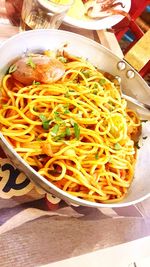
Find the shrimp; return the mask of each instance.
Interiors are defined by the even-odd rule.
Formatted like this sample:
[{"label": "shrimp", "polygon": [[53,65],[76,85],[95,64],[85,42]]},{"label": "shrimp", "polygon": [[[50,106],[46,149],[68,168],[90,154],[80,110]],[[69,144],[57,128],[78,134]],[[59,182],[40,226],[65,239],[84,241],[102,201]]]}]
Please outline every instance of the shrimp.
[{"label": "shrimp", "polygon": [[15,62],[15,70],[12,74],[13,78],[18,81],[24,84],[25,85],[29,85],[33,83],[33,81],[43,83],[52,83],[57,81],[63,76],[65,72],[65,68],[63,64],[58,59],[47,57],[49,56],[37,54],[32,54],[32,56],[26,56],[22,58],[21,58]]}]

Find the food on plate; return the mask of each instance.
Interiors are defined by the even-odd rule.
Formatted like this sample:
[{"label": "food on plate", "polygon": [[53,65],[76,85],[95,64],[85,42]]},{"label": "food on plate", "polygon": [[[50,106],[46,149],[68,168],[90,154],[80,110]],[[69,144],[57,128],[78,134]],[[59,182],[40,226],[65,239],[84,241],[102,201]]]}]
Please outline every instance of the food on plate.
[{"label": "food on plate", "polygon": [[[43,55],[37,55],[31,54],[19,59],[11,65],[7,73],[3,78],[1,88],[0,107],[0,130],[8,141],[22,158],[40,174],[56,186],[74,196],[90,201],[104,203],[111,203],[121,201],[126,194],[131,184],[133,177],[137,154],[136,143],[133,136],[138,135],[141,125],[140,120],[136,113],[132,110],[127,108],[127,104],[126,100],[122,98],[119,90],[115,84],[105,77],[102,72],[85,59],[68,54],[65,50],[55,52],[53,51],[44,51]],[[45,63],[42,58],[48,58],[53,63],[59,74],[56,78],[52,73],[39,80],[38,71],[39,66],[44,69]],[[18,78],[25,69],[27,82]],[[50,78],[50,84],[46,77]],[[30,70],[26,72],[26,67]]]},{"label": "food on plate", "polygon": [[85,19],[87,18],[94,19],[99,19],[107,17],[114,15],[122,15],[129,18],[130,20],[130,15],[126,12],[123,10],[124,6],[122,2],[123,1],[109,0],[75,0],[74,4],[71,8],[68,14],[69,15],[73,17]]},{"label": "food on plate", "polygon": [[[86,15],[91,18],[96,19],[107,17],[112,15],[116,15],[119,14],[128,17],[130,20],[130,17],[128,13],[121,9],[119,7],[124,8],[124,6],[122,2],[121,1],[111,0],[83,0],[85,7],[86,11]],[[118,7],[117,8],[117,9],[114,8]]]}]

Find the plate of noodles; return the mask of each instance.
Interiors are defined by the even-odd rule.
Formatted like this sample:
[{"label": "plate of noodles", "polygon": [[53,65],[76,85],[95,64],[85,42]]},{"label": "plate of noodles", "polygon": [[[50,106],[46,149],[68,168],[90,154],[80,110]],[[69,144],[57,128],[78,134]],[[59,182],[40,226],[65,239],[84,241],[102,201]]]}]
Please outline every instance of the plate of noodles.
[{"label": "plate of noodles", "polygon": [[[3,149],[12,162],[30,178],[36,185],[68,202],[93,207],[121,207],[137,203],[149,196],[150,181],[149,177],[150,169],[150,128],[149,115],[141,110],[136,110],[135,106],[130,106],[121,95],[119,86],[113,76],[121,76],[124,92],[148,103],[150,99],[150,91],[148,86],[140,76],[125,61],[125,70],[120,70],[117,65],[121,60],[110,51],[94,41],[76,34],[59,30],[34,30],[20,33],[3,43],[0,48],[0,79],[1,83],[0,106],[0,143]],[[130,79],[126,75],[129,70],[134,72],[134,78]]]},{"label": "plate of noodles", "polygon": [[74,3],[69,11],[67,15],[64,19],[64,22],[70,25],[81,28],[97,30],[110,28],[121,21],[124,17],[127,17],[130,21],[130,17],[128,13],[130,9],[131,5],[131,1],[129,0],[97,0],[74,0]]}]

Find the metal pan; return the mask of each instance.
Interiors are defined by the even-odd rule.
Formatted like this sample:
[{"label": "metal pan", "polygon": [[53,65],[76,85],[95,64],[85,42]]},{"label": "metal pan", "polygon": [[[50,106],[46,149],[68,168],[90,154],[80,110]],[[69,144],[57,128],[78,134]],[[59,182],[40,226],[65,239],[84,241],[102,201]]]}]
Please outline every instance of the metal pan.
[{"label": "metal pan", "polygon": [[[124,93],[132,96],[146,103],[150,103],[150,90],[148,86],[136,71],[126,62],[116,56],[110,51],[94,41],[83,36],[65,31],[57,30],[34,30],[31,31],[20,33],[3,43],[0,48],[0,79],[1,79],[13,60],[21,55],[28,50],[33,51],[37,51],[49,49],[55,50],[61,48],[64,44],[68,44],[66,50],[70,53],[78,56],[82,56],[89,59],[88,60],[93,64],[102,70],[121,77],[122,81],[122,86],[124,89]],[[82,205],[92,207],[123,207],[135,204],[149,197],[150,195],[150,181],[149,177],[150,169],[150,121],[149,121],[145,123],[144,122],[142,132],[143,136],[147,135],[148,137],[143,143],[139,151],[134,178],[128,193],[124,200],[118,203],[110,204],[104,204],[91,202],[74,197],[58,188],[40,175],[20,157],[6,140],[0,132],[0,143],[4,151],[16,167],[23,171],[36,185],[64,200],[78,205]],[[150,114],[146,114],[139,110],[138,111],[142,117],[150,119]]]}]

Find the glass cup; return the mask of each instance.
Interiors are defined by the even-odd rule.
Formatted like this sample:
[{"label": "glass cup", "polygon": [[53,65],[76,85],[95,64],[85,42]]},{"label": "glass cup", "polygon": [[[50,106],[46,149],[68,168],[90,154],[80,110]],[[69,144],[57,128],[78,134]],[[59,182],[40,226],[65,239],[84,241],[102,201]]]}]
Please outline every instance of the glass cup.
[{"label": "glass cup", "polygon": [[75,0],[24,0],[22,8],[21,17],[21,30],[43,29],[51,28],[56,29],[58,29],[62,23],[65,16],[72,5],[74,1]]}]

